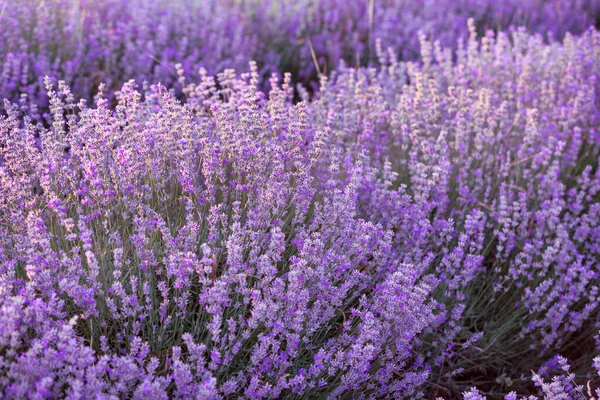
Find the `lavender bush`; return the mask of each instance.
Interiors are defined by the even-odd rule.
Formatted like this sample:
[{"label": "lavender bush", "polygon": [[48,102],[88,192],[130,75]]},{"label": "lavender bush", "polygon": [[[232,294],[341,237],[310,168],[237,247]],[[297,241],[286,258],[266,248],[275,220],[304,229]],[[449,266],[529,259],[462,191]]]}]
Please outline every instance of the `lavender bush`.
[{"label": "lavender bush", "polygon": [[[420,61],[408,61],[370,27],[371,52],[379,68],[357,68],[341,65],[311,94],[288,74],[271,76],[268,93],[261,82],[266,63],[251,63],[247,74],[206,66],[183,53],[167,56],[178,63],[171,74],[154,67],[135,70],[136,59],[120,64],[142,41],[116,42],[114,72],[128,66],[137,79],[162,80],[175,86],[128,81],[113,95],[111,89],[123,76],[107,72],[91,106],[87,100],[93,80],[77,83],[44,79],[48,116],[39,119],[41,88],[17,81],[10,90],[24,95],[16,102],[5,101],[6,115],[0,118],[0,385],[4,398],[249,398],[366,398],[563,399],[600,397],[599,273],[600,259],[600,82],[600,33],[590,28],[577,37],[567,33],[561,43],[519,29],[477,36],[485,17],[464,24],[469,36],[446,48],[446,36],[432,43],[425,32],[419,35]],[[183,30],[190,19],[178,19],[183,8],[170,16],[139,13],[126,18],[163,18]],[[508,22],[528,15],[530,22],[552,9],[546,2],[529,14],[502,11]],[[259,2],[239,3],[239,18],[261,21],[252,11]],[[293,4],[272,2],[269,15],[293,15]],[[585,14],[562,15],[561,29],[573,28]],[[110,58],[84,56],[93,46],[80,48],[81,63],[103,62]],[[88,10],[108,12],[96,3],[61,10]],[[318,35],[312,36],[310,57],[320,52]],[[46,43],[39,48],[60,52],[71,48]],[[26,7],[38,19],[49,8]],[[147,27],[139,20],[113,29]],[[281,53],[275,51],[272,65],[279,65]],[[479,15],[498,15],[493,7]],[[236,57],[235,46],[222,47]],[[111,39],[99,29],[98,40]],[[342,15],[330,21],[353,21]],[[64,18],[62,11],[46,18]]]},{"label": "lavender bush", "polygon": [[[434,297],[445,306],[447,323],[443,337],[431,332],[438,371],[462,371],[447,377],[449,385],[473,375],[488,381],[512,382],[536,368],[540,359],[559,352],[579,359],[576,365],[588,371],[594,353],[598,316],[598,275],[600,175],[598,168],[600,149],[598,98],[598,32],[590,31],[578,39],[567,37],[563,45],[543,45],[541,38],[517,32],[511,37],[491,34],[477,42],[473,28],[471,38],[453,63],[447,52],[423,39],[422,65],[392,63],[382,70],[343,70],[323,88],[320,99],[315,102],[312,119],[328,133],[329,142],[349,154],[368,154],[373,171],[364,178],[358,206],[363,217],[394,232],[394,250],[399,258],[437,276],[440,281]],[[475,349],[468,336],[483,333]],[[468,354],[461,354],[460,342],[469,343]]]},{"label": "lavender bush", "polygon": [[[2,306],[6,322],[2,345],[4,393],[10,397],[82,397],[93,395],[198,398],[242,396],[252,398],[328,395],[368,391],[378,395],[409,396],[427,376],[425,368],[410,364],[412,341],[434,318],[430,279],[420,279],[413,267],[393,258],[390,234],[380,226],[356,217],[357,188],[365,166],[358,160],[348,172],[353,176],[347,183],[331,178],[317,195],[312,185],[311,166],[320,158],[320,141],[311,142],[306,152],[300,150],[306,139],[306,105],[290,107],[275,92],[261,108],[256,105],[259,95],[254,84],[241,85],[223,78],[223,86],[233,85],[226,102],[206,101],[211,117],[194,117],[189,108],[176,102],[162,87],[151,87],[142,101],[130,82],[118,93],[119,105],[112,111],[102,97],[95,108],[87,108],[82,101],[76,114],[64,87],[59,94],[48,84],[54,127],[33,126],[27,118],[20,120],[18,107],[7,105],[8,117],[2,121]],[[341,170],[339,161],[330,162],[332,176]]]}]

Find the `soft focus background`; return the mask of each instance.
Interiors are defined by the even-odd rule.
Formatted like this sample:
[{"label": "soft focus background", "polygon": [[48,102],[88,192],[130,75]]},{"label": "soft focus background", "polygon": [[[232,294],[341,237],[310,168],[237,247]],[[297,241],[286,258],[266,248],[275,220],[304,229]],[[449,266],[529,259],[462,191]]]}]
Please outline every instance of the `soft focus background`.
[{"label": "soft focus background", "polygon": [[390,47],[401,61],[417,60],[420,54],[418,34],[421,30],[428,38],[438,40],[442,46],[456,47],[458,39],[468,37],[467,18],[473,18],[480,35],[489,29],[498,30],[520,25],[548,40],[560,40],[566,32],[580,34],[595,23],[600,11],[600,2],[596,0],[355,0],[113,0],[99,1],[77,0],[3,0],[0,4],[0,58],[2,65],[0,79],[0,97],[16,101],[23,92],[45,108],[49,104],[43,82],[44,75],[65,81],[76,97],[91,100],[101,82],[111,90],[117,90],[123,82],[133,78],[138,82],[160,82],[171,88],[176,81],[175,64],[179,62],[188,73],[196,73],[201,66],[212,75],[229,68],[244,72],[250,59],[256,61],[262,76],[268,78],[272,72],[292,72],[294,81],[306,83],[317,81],[317,69],[325,73],[336,68],[342,59],[350,66],[377,65],[376,42],[379,38],[384,52]]}]

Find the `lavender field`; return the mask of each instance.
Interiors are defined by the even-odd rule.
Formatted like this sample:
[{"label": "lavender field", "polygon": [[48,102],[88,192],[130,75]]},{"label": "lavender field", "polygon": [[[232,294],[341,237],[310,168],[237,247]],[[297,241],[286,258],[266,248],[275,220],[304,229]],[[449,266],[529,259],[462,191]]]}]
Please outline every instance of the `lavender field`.
[{"label": "lavender field", "polygon": [[0,399],[327,399],[600,400],[600,0],[0,0],[0,209]]}]

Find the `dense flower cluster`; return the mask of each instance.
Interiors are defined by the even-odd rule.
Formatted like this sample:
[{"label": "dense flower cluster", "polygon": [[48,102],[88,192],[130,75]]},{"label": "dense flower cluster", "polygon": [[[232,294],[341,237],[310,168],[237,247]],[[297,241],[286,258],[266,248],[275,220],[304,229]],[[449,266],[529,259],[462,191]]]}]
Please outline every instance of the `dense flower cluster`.
[{"label": "dense flower cluster", "polygon": [[[102,394],[123,397],[142,395],[207,398],[220,396],[275,397],[285,394],[327,393],[331,397],[353,390],[401,396],[426,379],[425,368],[409,364],[412,340],[434,321],[431,279],[425,279],[410,265],[399,261],[390,250],[392,236],[379,225],[357,217],[357,196],[365,165],[359,159],[346,169],[340,159],[329,162],[330,179],[317,195],[310,169],[320,159],[321,141],[307,141],[307,105],[290,106],[281,90],[260,106],[256,86],[224,74],[221,80],[227,100],[205,99],[206,115],[194,115],[189,107],[180,105],[160,86],[149,88],[142,101],[132,82],[122,86],[114,112],[101,97],[94,109],[80,103],[76,114],[65,86],[56,92],[47,81],[54,123],[51,129],[32,125],[28,118],[20,119],[18,107],[7,105],[8,117],[2,121],[2,165],[0,180],[2,227],[2,309],[5,314],[2,373],[5,392],[9,397],[31,396],[50,397]],[[334,178],[343,171],[349,181]]]},{"label": "dense flower cluster", "polygon": [[[63,81],[44,80],[49,118],[37,118],[38,88],[27,89],[27,77],[7,89],[26,94],[16,103],[7,102],[0,123],[0,398],[260,399],[277,398],[443,398],[486,399],[485,393],[511,400],[600,398],[600,167],[600,33],[594,29],[550,43],[521,29],[477,36],[477,20],[463,25],[469,36],[451,48],[419,34],[420,61],[398,61],[397,49],[382,36],[372,49],[378,68],[351,68],[342,64],[311,94],[301,85],[294,87],[291,74],[270,77],[270,92],[263,92],[261,64],[251,63],[249,73],[201,69],[182,43],[168,60],[180,60],[171,77],[128,55],[141,54],[134,46],[155,40],[133,40],[147,22],[114,24],[117,35],[136,25],[130,41],[120,42],[115,72],[126,66],[141,80],[176,82],[180,94],[159,84],[124,83],[111,102],[103,84],[91,107]],[[120,13],[128,18],[164,18],[165,39],[155,43],[160,52],[169,48],[170,28],[189,29],[193,20],[182,17],[174,7],[172,15]],[[102,20],[86,20],[85,7],[106,13],[99,4],[80,4],[80,29],[99,29],[96,40],[117,40],[103,33]],[[565,29],[577,25],[582,14],[560,13]],[[521,18],[515,2],[506,2],[505,18]],[[87,64],[111,58],[83,56],[94,46],[82,46],[80,56]],[[251,14],[253,3],[239,2],[245,13],[223,15],[238,18]],[[72,48],[44,43],[38,48],[66,51]],[[35,77],[46,68],[62,71],[59,62],[32,72]],[[235,45],[219,48],[237,57]],[[333,15],[330,21],[353,21],[346,16]],[[113,72],[99,78],[115,85]],[[44,16],[44,6],[26,9]],[[273,7],[286,7],[286,3],[262,1]],[[73,85],[79,88],[96,83],[92,80]],[[196,54],[209,59],[212,49]],[[566,2],[552,2],[555,12]],[[580,2],[573,9],[596,4]],[[530,12],[532,22],[544,19]],[[311,49],[319,49],[316,34]]]},{"label": "dense flower cluster", "polygon": [[[598,32],[590,31],[578,39],[567,37],[563,46],[542,44],[540,39],[518,31],[511,37],[489,34],[477,43],[473,29],[470,41],[458,53],[454,64],[447,53],[422,38],[423,65],[388,63],[382,70],[343,70],[326,85],[313,108],[312,119],[327,133],[326,140],[350,157],[366,153],[373,168],[363,179],[358,202],[361,216],[394,232],[392,249],[403,262],[421,266],[418,270],[434,272],[440,281],[435,298],[447,306],[446,311],[458,313],[449,322],[447,339],[438,342],[440,357],[435,363],[443,367],[457,350],[455,334],[467,332],[487,332],[478,343],[485,352],[472,357],[489,359],[471,364],[459,362],[466,372],[489,366],[496,372],[509,364],[514,374],[525,354],[536,355],[561,351],[571,355],[591,351],[580,348],[597,332],[600,235],[600,152],[598,84],[600,45]],[[534,366],[524,365],[524,374]]]},{"label": "dense flower cluster", "polygon": [[382,40],[384,48],[391,47],[404,60],[415,59],[419,53],[418,31],[439,39],[444,46],[454,46],[457,38],[465,37],[467,17],[474,18],[480,31],[525,25],[531,31],[561,39],[565,32],[579,33],[595,23],[595,17],[600,14],[600,2],[592,0],[252,0],[4,0],[0,3],[0,97],[17,101],[23,92],[45,111],[48,106],[43,77],[47,75],[66,82],[77,98],[91,99],[99,83],[105,83],[110,90],[117,90],[123,82],[133,78],[138,82],[160,82],[169,87],[175,82],[174,65],[180,62],[188,72],[203,67],[212,75],[228,67],[243,71],[250,59],[256,60],[263,75],[274,71],[293,72],[296,79],[305,82],[319,72],[333,71],[341,58],[352,64],[365,65],[377,61],[375,55],[376,39]]},{"label": "dense flower cluster", "polygon": [[[544,46],[539,39],[518,31],[511,37],[489,34],[478,43],[474,34],[453,63],[446,52],[422,39],[423,65],[387,63],[383,70],[344,70],[324,88],[313,118],[330,130],[330,140],[349,154],[367,153],[380,177],[367,178],[360,203],[363,217],[394,231],[394,250],[406,263],[425,263],[422,270],[434,270],[440,281],[435,296],[454,315],[445,329],[450,338],[433,337],[440,352],[434,363],[442,370],[462,371],[447,378],[449,386],[469,374],[481,378],[505,370],[498,383],[509,384],[534,368],[541,358],[560,353],[577,358],[579,367],[587,371],[596,353],[593,338],[598,328],[598,274],[600,242],[600,172],[598,168],[600,153],[598,83],[599,33],[591,31],[579,38],[568,37],[562,46]],[[484,332],[474,349],[464,332]],[[462,355],[457,344],[464,340],[471,347]]]}]

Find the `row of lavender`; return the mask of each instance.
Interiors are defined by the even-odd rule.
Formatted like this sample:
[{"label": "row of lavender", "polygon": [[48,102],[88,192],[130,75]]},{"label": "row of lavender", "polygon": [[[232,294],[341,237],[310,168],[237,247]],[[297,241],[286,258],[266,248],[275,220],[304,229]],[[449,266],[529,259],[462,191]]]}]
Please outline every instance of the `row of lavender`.
[{"label": "row of lavender", "polygon": [[384,48],[392,47],[402,60],[413,60],[419,55],[418,31],[435,36],[445,46],[454,46],[457,38],[466,37],[466,18],[473,17],[480,31],[507,28],[511,25],[526,26],[529,30],[560,39],[567,31],[578,34],[594,23],[600,12],[600,0],[590,0],[283,0],[50,0],[1,0],[0,5],[0,97],[17,101],[23,92],[45,111],[48,105],[43,80],[44,75],[66,81],[77,98],[91,99],[99,83],[105,83],[112,92],[127,80],[161,82],[169,88],[174,81],[173,64],[181,62],[188,72],[203,67],[211,74],[230,68],[245,70],[248,60],[256,60],[262,75],[268,77],[271,72],[293,72],[295,78],[306,83],[316,76],[316,71],[324,72],[333,70],[341,58],[351,65],[367,65],[376,62],[375,41],[380,38]]},{"label": "row of lavender", "polygon": [[[100,93],[93,108],[76,101],[65,84],[47,82],[52,126],[33,123],[29,101],[5,105],[8,115],[0,120],[0,383],[4,398],[348,398],[454,398],[472,386],[511,399],[535,392],[550,400],[598,396],[598,349],[600,237],[600,114],[599,109],[600,33],[594,30],[549,45],[523,31],[487,35],[478,41],[474,22],[469,23],[469,38],[454,54],[420,35],[421,59],[418,63],[396,61],[395,53],[374,49],[381,69],[340,69],[328,79],[323,78],[315,99],[294,104],[294,95],[308,100],[304,88],[295,93],[289,73],[280,84],[274,76],[268,96],[259,90],[260,73],[256,64],[239,77],[230,69],[214,78],[203,70],[197,80],[178,65],[178,80],[187,101],[183,106],[162,86],[148,86],[140,93],[130,81],[116,94],[116,108]],[[474,388],[463,395],[470,400],[482,398]]]}]

